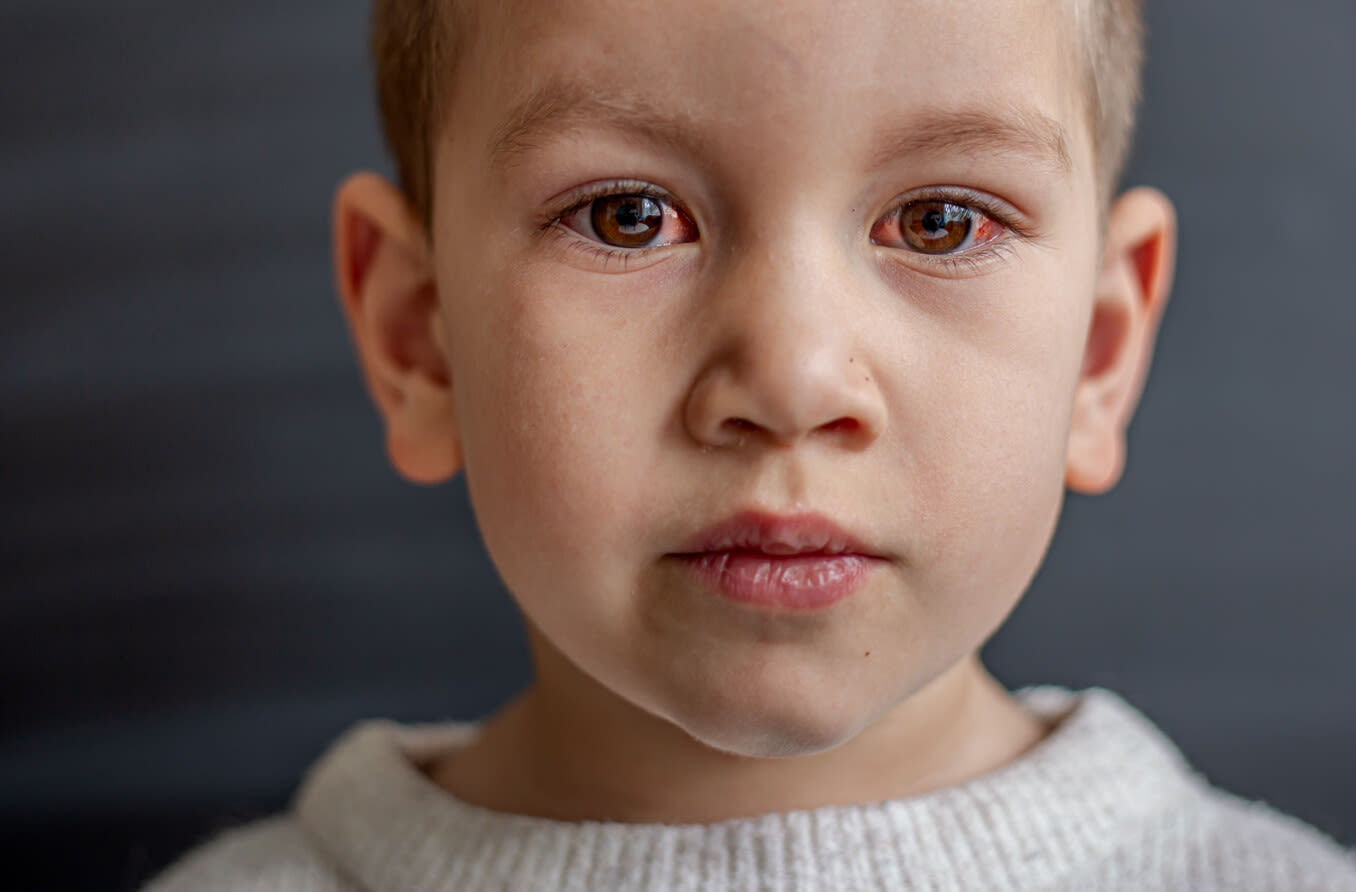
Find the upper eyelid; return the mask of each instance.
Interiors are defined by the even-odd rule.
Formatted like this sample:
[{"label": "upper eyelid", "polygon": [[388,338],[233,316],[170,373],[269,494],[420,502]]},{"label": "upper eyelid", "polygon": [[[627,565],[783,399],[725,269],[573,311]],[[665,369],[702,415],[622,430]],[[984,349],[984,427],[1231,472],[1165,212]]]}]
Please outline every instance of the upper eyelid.
[{"label": "upper eyelid", "polygon": [[657,198],[692,215],[685,205],[666,189],[648,181],[622,179],[618,180],[602,180],[581,186],[563,193],[564,197],[547,204],[548,210],[542,215],[544,224],[548,225],[600,198],[616,195],[637,194]]},{"label": "upper eyelid", "polygon": [[990,217],[1008,232],[983,245],[967,250],[938,254],[909,250],[899,251],[915,259],[909,264],[932,268],[946,275],[973,273],[978,275],[987,267],[1016,249],[1018,243],[1033,240],[1037,235],[1037,231],[1022,214],[1000,199],[966,187],[926,187],[902,194],[891,200],[873,222],[887,218],[914,203],[936,201],[960,205]]},{"label": "upper eyelid", "polygon": [[[642,195],[657,199],[686,215],[700,236],[701,229],[686,206],[667,190],[649,181],[624,180],[600,180],[560,193],[561,197],[542,214],[537,227],[538,236],[554,231],[560,234],[572,233],[575,240],[603,258],[618,258],[624,265],[632,259],[649,252],[671,247],[673,243],[630,248],[610,245],[594,235],[579,232],[571,226],[562,225],[564,220],[586,210],[592,202],[611,196]],[[591,221],[587,227],[593,228]]]},{"label": "upper eyelid", "polygon": [[915,202],[940,201],[966,207],[986,214],[1018,235],[1024,237],[1032,235],[1033,229],[1023,214],[1004,201],[967,187],[934,187],[930,186],[904,193],[890,201],[883,212],[875,219],[879,220]]}]

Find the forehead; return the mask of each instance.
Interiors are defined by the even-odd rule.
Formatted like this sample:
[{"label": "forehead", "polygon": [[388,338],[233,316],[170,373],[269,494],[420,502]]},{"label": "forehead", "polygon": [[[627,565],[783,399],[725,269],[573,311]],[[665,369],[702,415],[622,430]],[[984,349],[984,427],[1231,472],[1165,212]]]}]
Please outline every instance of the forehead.
[{"label": "forehead", "polygon": [[744,134],[752,152],[766,151],[769,135],[779,140],[783,151],[812,153],[836,142],[846,145],[880,121],[907,128],[910,122],[927,124],[934,137],[942,137],[953,122],[961,139],[976,142],[990,135],[1005,136],[1066,162],[1086,148],[1068,0],[683,0],[560,0],[552,3],[510,2],[487,4],[454,86],[453,112],[460,125],[449,129],[465,138],[475,129],[489,155],[531,144],[547,127],[570,128],[595,118],[667,127],[673,139],[695,141],[708,132],[721,132],[726,150]]}]

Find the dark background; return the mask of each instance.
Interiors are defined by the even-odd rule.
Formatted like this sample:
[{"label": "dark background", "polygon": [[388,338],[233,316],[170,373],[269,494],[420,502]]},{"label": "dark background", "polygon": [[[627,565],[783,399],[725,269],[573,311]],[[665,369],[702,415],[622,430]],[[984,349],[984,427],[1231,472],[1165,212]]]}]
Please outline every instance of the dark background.
[{"label": "dark background", "polygon": [[[365,56],[365,3],[349,0],[94,4],[30,0],[0,9],[0,770],[0,860],[7,876],[58,889],[131,889],[204,834],[282,806],[306,766],[332,737],[360,717],[476,718],[528,678],[515,612],[482,553],[461,481],[435,490],[403,485],[384,462],[378,425],[360,385],[330,283],[328,217],[332,187],[351,168],[384,168]],[[1100,500],[1071,499],[1042,574],[986,655],[1004,682],[1111,686],[1157,721],[1214,782],[1301,816],[1348,844],[1356,843],[1356,470],[1356,312],[1352,209],[1356,204],[1356,5],[1349,0],[1156,2],[1150,2],[1151,54],[1140,137],[1128,180],[1160,185],[1179,203],[1182,229],[1180,271],[1120,488]]]}]

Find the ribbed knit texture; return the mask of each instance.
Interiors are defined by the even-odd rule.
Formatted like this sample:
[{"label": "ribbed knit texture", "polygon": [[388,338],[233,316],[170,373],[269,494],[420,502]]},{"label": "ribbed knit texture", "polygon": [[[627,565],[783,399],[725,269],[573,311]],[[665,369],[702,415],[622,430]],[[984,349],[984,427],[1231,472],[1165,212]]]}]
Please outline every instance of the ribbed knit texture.
[{"label": "ribbed knit texture", "polygon": [[1302,822],[1209,787],[1150,722],[1113,693],[1096,687],[1079,693],[1046,686],[1016,693],[1026,709],[1060,725],[1018,760],[970,782],[918,797],[860,806],[834,807],[702,825],[571,823],[494,812],[462,802],[432,784],[417,767],[466,744],[479,730],[474,724],[407,727],[384,722],[364,723],[342,737],[308,774],[291,814],[228,833],[172,868],[146,892],[249,890],[253,892],[411,892],[465,890],[480,892],[602,892],[606,890],[816,892],[1072,890],[1102,892],[1356,892],[1356,857]]}]

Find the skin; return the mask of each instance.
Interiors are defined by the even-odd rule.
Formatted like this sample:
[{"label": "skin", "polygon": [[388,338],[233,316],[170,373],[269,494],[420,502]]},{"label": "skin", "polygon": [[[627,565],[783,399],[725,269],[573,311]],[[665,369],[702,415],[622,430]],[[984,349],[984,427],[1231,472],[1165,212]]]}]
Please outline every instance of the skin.
[{"label": "skin", "polygon": [[[607,2],[537,4],[530,17],[491,3],[458,70],[448,117],[436,147],[433,231],[426,232],[394,186],[369,173],[347,179],[335,200],[335,272],[366,380],[384,420],[391,462],[410,480],[436,484],[463,470],[486,548],[526,618],[536,681],[489,720],[476,744],[428,768],[432,779],[459,798],[496,810],[568,820],[711,822],[779,811],[881,801],[958,784],[1010,762],[1049,732],[985,671],[977,652],[1018,602],[1045,553],[1067,488],[1093,494],[1114,486],[1170,281],[1176,230],[1170,202],[1146,188],[1100,204],[1064,6],[1049,0],[958,0]],[[685,576],[670,556],[696,532],[744,508],[827,514],[888,558],[857,594],[809,617],[729,603]],[[653,184],[692,220],[663,231],[677,242],[626,258],[597,256],[597,244],[552,217],[584,185],[621,179]],[[1017,107],[1050,118],[1064,131],[1069,168],[977,143],[880,158],[878,140],[940,109],[1006,113]],[[954,266],[877,235],[896,201],[932,186],[982,196],[1016,225]],[[522,136],[507,168],[490,162],[511,110],[544,83],[570,82],[578,95],[620,98]],[[673,125],[670,137],[646,137],[606,113],[628,102]]]}]

